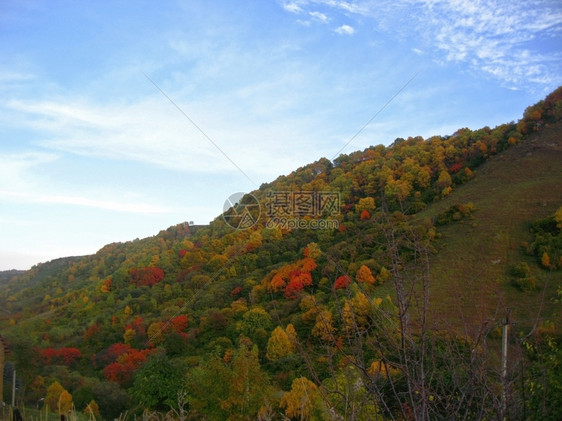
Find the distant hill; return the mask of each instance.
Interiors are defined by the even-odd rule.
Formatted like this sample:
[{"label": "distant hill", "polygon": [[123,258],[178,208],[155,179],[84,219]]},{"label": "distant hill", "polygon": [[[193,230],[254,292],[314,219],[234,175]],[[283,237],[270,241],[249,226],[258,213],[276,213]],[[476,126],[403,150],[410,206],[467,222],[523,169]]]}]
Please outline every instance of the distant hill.
[{"label": "distant hill", "polygon": [[8,270],[4,271],[0,271],[0,283],[4,281],[10,280],[12,278],[19,275],[23,274],[26,271],[18,270]]},{"label": "distant hill", "polygon": [[[254,419],[263,408],[291,417],[310,417],[300,409],[290,410],[291,389],[300,396],[298,379],[310,378],[309,393],[323,391],[314,407],[320,420],[336,380],[349,387],[361,380],[362,392],[349,399],[389,418],[408,417],[408,408],[419,406],[420,385],[412,386],[419,370],[420,350],[431,349],[433,373],[458,373],[461,380],[432,374],[424,404],[443,417],[475,411],[486,411],[484,418],[499,416],[498,355],[500,328],[508,312],[514,331],[510,346],[517,349],[517,362],[531,374],[538,367],[533,361],[559,361],[547,370],[560,366],[556,344],[560,335],[562,284],[562,87],[526,110],[520,121],[474,130],[463,128],[451,135],[397,139],[389,146],[378,145],[330,160],[323,158],[263,185],[205,227],[181,223],[148,238],[106,245],[93,255],[63,258],[40,264],[25,272],[0,272],[0,331],[16,351],[13,358],[26,386],[24,400],[32,403],[47,393],[47,387],[57,381],[71,393],[79,412],[92,400],[98,403],[103,418],[114,418],[127,408],[140,415],[143,409],[166,410],[181,383],[187,392],[192,418],[227,419],[237,413],[243,419]],[[183,375],[159,402],[148,399],[154,394],[140,379],[156,373],[151,361]],[[510,410],[538,410],[538,389],[513,373]],[[221,388],[216,377],[245,379],[259,386],[248,395],[247,406],[239,407],[235,380]],[[458,406],[452,398],[462,395],[461,384],[479,384],[469,391],[480,406]],[[345,415],[345,404],[335,400],[329,410]],[[485,374],[475,380],[470,373],[478,362]],[[554,394],[559,390],[544,377],[542,385]],[[535,359],[543,351],[553,358]],[[391,403],[381,408],[380,395]]]}]

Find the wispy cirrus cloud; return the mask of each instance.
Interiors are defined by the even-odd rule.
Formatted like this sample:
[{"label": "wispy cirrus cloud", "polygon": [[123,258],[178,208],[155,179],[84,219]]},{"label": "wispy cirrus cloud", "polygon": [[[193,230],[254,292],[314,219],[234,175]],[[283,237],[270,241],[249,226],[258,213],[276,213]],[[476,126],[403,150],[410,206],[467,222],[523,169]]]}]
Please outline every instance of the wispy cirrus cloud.
[{"label": "wispy cirrus cloud", "polygon": [[29,153],[0,154],[0,202],[5,202],[39,204],[52,204],[80,206],[127,213],[150,214],[166,213],[171,211],[161,206],[131,199],[127,197],[118,200],[106,198],[94,198],[73,194],[61,194],[59,190],[55,192],[52,186],[41,177],[41,167],[51,164],[56,164],[61,157],[56,153],[28,152]]},{"label": "wispy cirrus cloud", "polygon": [[223,168],[218,162],[213,166],[215,152],[188,123],[178,116],[157,96],[136,103],[108,104],[99,105],[77,101],[69,98],[58,101],[51,100],[41,101],[11,101],[6,107],[23,114],[34,129],[50,134],[39,142],[42,146],[51,150],[81,155],[112,159],[140,161],[181,171],[191,170],[197,172],[219,171]]},{"label": "wispy cirrus cloud", "polygon": [[[295,95],[302,96],[302,89],[291,92],[286,87],[294,84],[299,87],[304,81],[293,80],[290,72],[286,77],[276,78],[274,82],[258,82],[248,85],[230,87],[209,98],[186,99],[190,93],[174,92],[170,97],[213,141],[212,143],[158,91],[131,102],[120,101],[103,103],[71,97],[62,97],[45,100],[18,99],[0,104],[7,111],[18,116],[18,120],[42,135],[35,143],[46,151],[50,151],[49,158],[54,159],[60,154],[98,158],[109,160],[139,162],[150,166],[192,175],[213,176],[239,173],[237,167],[252,175],[252,179],[265,180],[293,170],[296,163],[306,163],[305,155],[317,153],[316,139],[326,139],[322,134],[305,135],[316,130],[305,117],[291,113],[286,115],[286,109],[294,107]],[[236,165],[226,159],[218,149],[219,147]],[[301,142],[303,137],[308,138],[308,143]],[[276,97],[274,104],[269,100]]]},{"label": "wispy cirrus cloud", "polygon": [[111,200],[101,200],[78,196],[67,195],[24,192],[5,190],[0,190],[0,199],[5,200],[11,200],[19,202],[38,204],[69,205],[87,207],[105,210],[128,213],[141,214],[158,214],[171,212],[171,210],[161,206],[145,203],[123,202]]},{"label": "wispy cirrus cloud", "polygon": [[316,21],[323,23],[328,23],[330,20],[330,18],[325,14],[318,11],[309,12],[309,15]]},{"label": "wispy cirrus cloud", "polygon": [[[532,0],[524,3],[507,0],[484,1],[480,0],[409,0],[383,1],[363,0],[349,1],[327,0],[300,0],[292,12],[298,14],[304,14],[310,9],[323,7],[334,12],[333,23],[338,21],[337,14],[360,21],[368,18],[381,33],[400,42],[411,42],[413,52],[427,51],[435,61],[442,63],[457,63],[466,65],[467,69],[499,80],[506,85],[524,86],[530,84],[546,85],[550,90],[562,82],[562,53],[559,46],[562,42],[562,3],[545,0]],[[344,28],[349,25],[341,25],[334,30],[341,34],[350,34]]]},{"label": "wispy cirrus cloud", "polygon": [[451,2],[422,2],[426,11],[425,15],[434,34],[434,44],[447,61],[467,63],[475,70],[480,70],[505,82],[513,84],[529,83],[554,84],[559,77],[552,71],[553,60],[560,59],[560,52],[548,48],[545,40],[562,37],[562,7],[553,3],[538,1],[523,4],[515,2],[501,1],[490,2],[458,0]]},{"label": "wispy cirrus cloud", "polygon": [[5,188],[9,187],[13,191],[20,191],[28,188],[33,185],[35,182],[32,172],[35,167],[56,161],[58,159],[58,155],[54,153],[48,153],[44,152],[32,151],[33,152],[9,153],[0,153],[0,184]]}]

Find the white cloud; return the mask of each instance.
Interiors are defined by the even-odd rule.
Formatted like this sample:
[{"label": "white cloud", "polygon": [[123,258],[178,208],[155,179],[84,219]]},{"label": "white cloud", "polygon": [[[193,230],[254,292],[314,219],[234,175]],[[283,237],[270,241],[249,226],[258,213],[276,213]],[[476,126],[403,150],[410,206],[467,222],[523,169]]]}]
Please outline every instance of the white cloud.
[{"label": "white cloud", "polygon": [[312,11],[314,12],[309,12],[309,15],[315,20],[324,23],[328,23],[330,19],[329,20],[328,16],[323,13],[316,11]]},{"label": "white cloud", "polygon": [[324,4],[331,7],[350,13],[360,15],[364,15],[368,14],[371,9],[376,6],[376,2],[362,1],[352,1],[352,2],[333,0],[315,0],[316,3]]},{"label": "white cloud", "polygon": [[284,1],[282,4],[282,6],[286,11],[297,14],[301,13],[303,10],[299,5],[297,2],[290,2]]},{"label": "white cloud", "polygon": [[[11,203],[54,204],[70,205],[95,208],[120,212],[146,214],[166,213],[171,211],[161,206],[131,200],[126,197],[121,197],[121,201],[108,199],[93,199],[78,195],[60,194],[58,187],[52,185],[46,176],[47,172],[41,170],[44,165],[56,163],[60,156],[52,153],[29,152],[14,154],[0,154],[0,202]],[[0,214],[0,223],[6,222],[6,218]]]},{"label": "white cloud", "polygon": [[[95,103],[92,99],[85,101],[70,97],[45,100],[20,100],[7,102],[3,107],[18,116],[18,122],[42,134],[42,139],[35,142],[50,152],[47,156],[53,161],[59,155],[75,155],[117,161],[131,161],[191,175],[243,177],[245,173],[255,182],[254,189],[261,181],[268,181],[283,173],[291,172],[296,166],[307,163],[310,156],[317,156],[319,151],[315,144],[320,139],[325,140],[326,136],[311,124],[311,115],[304,116],[295,109],[305,91],[298,89],[305,80],[303,72],[295,68],[282,76],[226,89],[214,95],[193,98],[189,88],[183,92],[174,91],[170,98],[217,144],[217,148],[177,109],[164,96],[157,92],[133,102]],[[113,208],[119,207],[110,203],[88,203],[78,200],[77,204]],[[13,163],[5,167],[6,176],[14,172],[7,170],[17,164]],[[236,166],[223,156],[221,150],[234,162]]]},{"label": "white cloud", "polygon": [[344,24],[339,27],[335,29],[335,32],[341,35],[350,35],[354,34],[355,30],[353,27]]},{"label": "white cloud", "polygon": [[217,156],[216,150],[187,119],[162,96],[154,96],[136,103],[97,105],[67,99],[59,101],[19,101],[8,104],[11,109],[28,115],[29,123],[33,128],[52,134],[47,140],[41,141],[42,146],[53,150],[88,156],[93,156],[112,159],[140,161],[181,171],[209,172],[229,170]]},{"label": "white cloud", "polygon": [[[524,86],[530,82],[548,85],[553,88],[562,83],[559,51],[550,46],[550,52],[545,45],[562,41],[562,3],[539,0],[532,0],[528,2],[514,2],[510,0],[494,0],[490,1],[476,0],[362,0],[350,1],[328,0],[304,0],[298,3],[300,10],[304,11],[322,5],[356,20],[371,19],[379,31],[402,40],[423,41],[424,45],[423,51],[430,53],[436,62],[464,63],[470,69],[498,79],[508,86],[515,84]],[[336,29],[336,33],[347,34],[351,26],[344,25]],[[421,48],[417,47],[411,50],[418,55]],[[531,50],[529,57],[521,53],[527,50]]]},{"label": "white cloud", "polygon": [[13,191],[21,191],[30,188],[36,184],[35,178],[33,172],[34,168],[44,164],[56,161],[59,155],[53,153],[35,152],[23,153],[14,153],[8,154],[6,153],[0,154],[0,184],[4,189],[8,188]]},{"label": "white cloud", "polygon": [[91,199],[85,197],[54,194],[53,195],[40,193],[18,192],[6,190],[0,190],[0,199],[5,200],[12,200],[18,202],[41,204],[54,204],[69,205],[87,207],[119,212],[145,214],[151,214],[168,213],[172,211],[160,206],[143,203],[120,202],[116,201]]},{"label": "white cloud", "polygon": [[28,81],[35,78],[34,74],[28,73],[21,73],[12,71],[0,70],[0,85],[4,83],[9,83],[13,84],[15,82]]}]

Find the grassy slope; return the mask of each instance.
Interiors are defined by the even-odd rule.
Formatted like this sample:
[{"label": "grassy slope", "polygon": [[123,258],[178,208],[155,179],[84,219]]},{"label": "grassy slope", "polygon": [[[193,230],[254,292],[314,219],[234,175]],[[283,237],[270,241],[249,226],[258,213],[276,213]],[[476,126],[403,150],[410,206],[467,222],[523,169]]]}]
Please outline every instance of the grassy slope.
[{"label": "grassy slope", "polygon": [[449,197],[427,209],[422,216],[431,217],[455,204],[472,201],[477,208],[472,220],[453,223],[441,228],[442,238],[439,242],[439,253],[432,258],[432,299],[440,314],[456,324],[461,320],[476,322],[489,318],[502,319],[506,307],[511,307],[514,320],[523,327],[532,325],[544,303],[540,318],[551,318],[556,305],[547,297],[552,297],[562,278],[562,272],[550,273],[532,265],[537,281],[537,290],[530,293],[522,293],[511,285],[507,276],[508,267],[523,260],[533,261],[520,251],[521,242],[532,239],[527,226],[529,222],[552,215],[562,204],[562,122],[529,136],[521,143],[492,159],[478,169],[472,181],[454,190]]}]

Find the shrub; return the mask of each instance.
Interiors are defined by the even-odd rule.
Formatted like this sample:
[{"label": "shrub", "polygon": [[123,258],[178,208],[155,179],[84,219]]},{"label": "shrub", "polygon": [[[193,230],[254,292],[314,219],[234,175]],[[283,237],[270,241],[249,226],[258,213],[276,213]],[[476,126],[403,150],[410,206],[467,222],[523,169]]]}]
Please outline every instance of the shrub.
[{"label": "shrub", "polygon": [[522,262],[517,265],[511,268],[509,272],[512,279],[513,284],[518,287],[521,291],[525,292],[533,290],[536,288],[536,284],[535,279],[532,275],[531,270],[526,262]]}]

